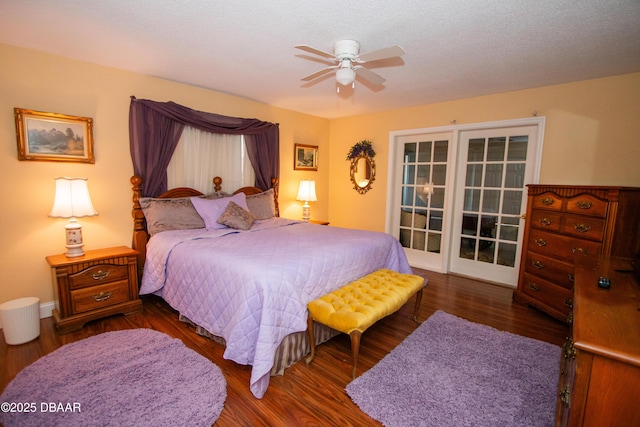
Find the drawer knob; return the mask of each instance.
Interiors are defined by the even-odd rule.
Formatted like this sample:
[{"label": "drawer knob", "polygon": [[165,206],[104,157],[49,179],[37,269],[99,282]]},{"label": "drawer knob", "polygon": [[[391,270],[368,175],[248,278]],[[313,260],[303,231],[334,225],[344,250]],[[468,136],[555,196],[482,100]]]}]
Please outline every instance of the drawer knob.
[{"label": "drawer knob", "polygon": [[549,206],[553,204],[554,200],[553,198],[546,198],[546,197],[541,200],[542,205]]},{"label": "drawer knob", "polygon": [[545,217],[541,218],[539,218],[539,221],[542,225],[547,226],[551,225],[552,221]]},{"label": "drawer knob", "polygon": [[541,269],[544,268],[544,264],[537,260],[531,262],[532,266],[537,269]]},{"label": "drawer knob", "polygon": [[572,252],[575,254],[588,254],[588,250],[587,250],[583,248],[574,248],[576,247],[572,248]]},{"label": "drawer knob", "polygon": [[575,229],[580,232],[588,232],[590,229],[591,231],[591,226],[584,224],[576,223],[574,226]]},{"label": "drawer knob", "polygon": [[572,298],[565,298],[564,302],[565,306],[570,307],[568,308],[573,308],[573,302]]},{"label": "drawer knob", "polygon": [[568,277],[571,282],[574,282],[574,274],[570,273],[569,275],[568,273]]},{"label": "drawer knob", "polygon": [[530,289],[535,292],[538,292],[540,289],[538,285],[532,282],[529,282],[528,285],[529,289]]},{"label": "drawer knob", "polygon": [[111,296],[111,292],[100,292],[100,293],[93,296],[93,299],[97,302],[102,302],[108,300]]},{"label": "drawer knob", "polygon": [[536,244],[537,245],[541,247],[546,246],[547,242],[547,241],[543,240],[545,239],[538,238],[534,240]]},{"label": "drawer knob", "polygon": [[581,209],[585,210],[590,209],[593,205],[593,203],[589,201],[577,201],[576,204],[579,209]]},{"label": "drawer knob", "polygon": [[109,275],[109,270],[104,271],[102,270],[98,270],[97,272],[92,274],[93,279],[98,280],[102,280],[108,277]]}]

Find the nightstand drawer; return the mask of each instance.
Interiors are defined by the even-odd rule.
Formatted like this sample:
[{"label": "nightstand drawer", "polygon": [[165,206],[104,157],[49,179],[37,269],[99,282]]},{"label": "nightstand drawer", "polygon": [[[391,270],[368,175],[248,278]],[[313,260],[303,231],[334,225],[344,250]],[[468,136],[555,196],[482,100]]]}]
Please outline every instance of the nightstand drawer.
[{"label": "nightstand drawer", "polygon": [[128,301],[129,299],[129,285],[127,279],[119,281],[112,282],[70,292],[71,294],[72,314],[77,314]]},{"label": "nightstand drawer", "polygon": [[77,289],[89,286],[94,286],[117,281],[127,280],[129,274],[127,265],[117,265],[101,264],[99,265],[95,265],[80,272],[69,276],[69,281],[70,289]]}]

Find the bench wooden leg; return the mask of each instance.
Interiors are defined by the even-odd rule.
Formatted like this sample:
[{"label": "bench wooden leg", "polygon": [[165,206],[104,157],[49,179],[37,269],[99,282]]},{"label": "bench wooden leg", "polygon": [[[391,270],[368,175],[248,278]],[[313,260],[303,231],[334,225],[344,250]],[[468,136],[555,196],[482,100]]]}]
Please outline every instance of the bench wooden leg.
[{"label": "bench wooden leg", "polygon": [[314,326],[314,322],[312,317],[310,313],[308,316],[307,324],[308,322],[308,333],[310,349],[310,354],[308,358],[306,360],[306,364],[309,365],[312,361],[314,357],[315,353],[315,345]]},{"label": "bench wooden leg", "polygon": [[424,288],[421,288],[416,294],[416,298],[414,310],[414,315],[413,320],[417,323],[419,323],[418,318],[418,314],[423,294],[423,292]]},{"label": "bench wooden leg", "polygon": [[352,379],[355,379],[356,377],[357,362],[359,354],[359,349],[362,332],[357,330],[353,330],[349,335],[351,340],[352,362]]}]

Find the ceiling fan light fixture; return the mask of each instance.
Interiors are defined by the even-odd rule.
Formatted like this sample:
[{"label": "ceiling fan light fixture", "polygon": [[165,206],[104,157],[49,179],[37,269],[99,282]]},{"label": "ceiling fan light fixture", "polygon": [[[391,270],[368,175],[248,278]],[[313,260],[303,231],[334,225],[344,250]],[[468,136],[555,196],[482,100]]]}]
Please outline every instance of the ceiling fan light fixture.
[{"label": "ceiling fan light fixture", "polygon": [[354,83],[355,79],[355,71],[351,68],[341,68],[336,71],[336,81],[340,84],[344,86],[350,85],[350,84]]}]

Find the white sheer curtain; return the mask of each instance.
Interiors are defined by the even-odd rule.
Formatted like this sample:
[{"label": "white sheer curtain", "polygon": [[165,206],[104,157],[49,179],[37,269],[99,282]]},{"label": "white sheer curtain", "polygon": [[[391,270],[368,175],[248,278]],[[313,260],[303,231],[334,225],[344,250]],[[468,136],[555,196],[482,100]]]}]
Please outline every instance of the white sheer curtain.
[{"label": "white sheer curtain", "polygon": [[220,176],[223,180],[223,191],[231,192],[245,186],[253,186],[255,182],[255,175],[247,154],[243,136],[239,135],[217,134],[203,131],[186,126],[167,169],[168,188],[185,187],[194,188],[206,194],[214,192],[213,177]]}]

